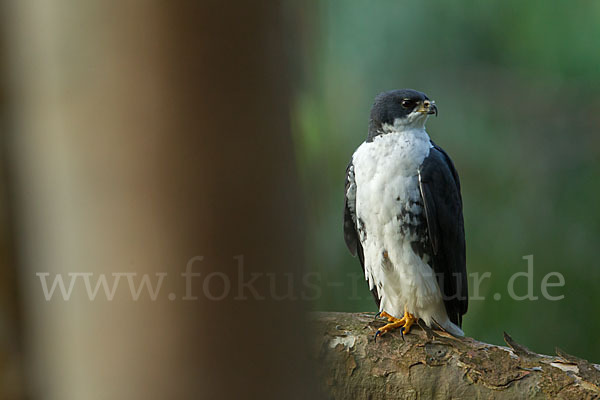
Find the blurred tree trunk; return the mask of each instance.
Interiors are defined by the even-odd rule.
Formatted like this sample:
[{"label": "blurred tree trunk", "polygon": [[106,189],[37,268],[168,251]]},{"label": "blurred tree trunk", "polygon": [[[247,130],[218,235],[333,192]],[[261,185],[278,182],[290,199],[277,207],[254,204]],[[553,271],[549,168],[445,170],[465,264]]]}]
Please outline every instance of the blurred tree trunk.
[{"label": "blurred tree trunk", "polygon": [[[309,398],[315,394],[307,352],[304,310],[298,296],[303,249],[302,214],[298,196],[289,123],[288,67],[284,56],[282,16],[277,3],[262,1],[227,3],[216,1],[137,1],[115,2],[98,0],[79,2],[15,2],[5,6],[9,37],[15,120],[11,140],[16,169],[20,255],[24,265],[21,274],[32,395],[44,399]],[[115,273],[137,272],[136,285],[146,273],[155,287],[161,273],[167,273],[155,302],[145,292],[134,302],[123,275],[113,300],[107,300],[102,288],[93,302],[88,299],[81,276],[67,302],[57,292],[51,301],[44,300],[39,273],[49,273],[49,285],[57,273],[63,273],[68,287],[68,273],[92,272],[92,288],[102,272],[112,284]],[[288,276],[294,278],[288,298],[278,302],[272,294],[286,292]],[[189,261],[195,275],[188,288],[182,275]]]},{"label": "blurred tree trunk", "polygon": [[6,42],[5,38],[0,32],[0,399],[17,399],[23,397],[22,366],[22,344],[20,338],[20,311],[14,243],[14,215],[11,208],[11,194],[8,189],[10,183],[9,160],[10,156],[6,141],[7,135],[9,110],[8,106],[7,77],[6,69],[7,65]]},{"label": "blurred tree trunk", "polygon": [[538,355],[518,344],[505,334],[505,339],[510,348],[487,344],[468,338],[458,339],[441,335],[433,336],[416,327],[402,340],[398,332],[392,332],[373,342],[374,333],[385,323],[375,320],[374,314],[318,313],[314,317],[318,341],[313,355],[318,362],[322,385],[332,398],[339,399],[512,399],[596,399],[600,397],[600,367],[557,350],[557,356]]}]

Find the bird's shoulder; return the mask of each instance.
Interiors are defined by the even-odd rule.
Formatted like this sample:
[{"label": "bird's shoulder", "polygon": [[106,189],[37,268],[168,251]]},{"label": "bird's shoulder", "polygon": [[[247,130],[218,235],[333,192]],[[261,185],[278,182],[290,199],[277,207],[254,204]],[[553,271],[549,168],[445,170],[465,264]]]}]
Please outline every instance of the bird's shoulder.
[{"label": "bird's shoulder", "polygon": [[424,160],[419,169],[420,175],[430,174],[436,171],[446,171],[450,173],[456,185],[459,192],[460,192],[460,180],[456,169],[454,163],[451,158],[445,150],[434,142],[430,140],[431,146],[429,154]]}]

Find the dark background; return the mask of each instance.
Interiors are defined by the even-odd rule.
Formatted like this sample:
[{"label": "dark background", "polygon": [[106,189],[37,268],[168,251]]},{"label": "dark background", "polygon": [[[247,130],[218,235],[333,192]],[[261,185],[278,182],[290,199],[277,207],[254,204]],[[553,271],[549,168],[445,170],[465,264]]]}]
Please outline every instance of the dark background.
[{"label": "dark background", "polygon": [[[452,156],[462,180],[469,274],[491,272],[491,278],[482,280],[479,293],[485,300],[472,300],[463,324],[466,335],[501,345],[503,330],[537,352],[552,353],[555,346],[594,361],[600,360],[600,346],[598,310],[600,306],[598,247],[600,235],[600,46],[600,3],[590,2],[517,2],[391,2],[334,1],[318,3],[318,19],[305,26],[310,32],[310,51],[302,64],[307,72],[296,98],[294,112],[296,149],[309,212],[308,266],[322,274],[323,297],[318,301],[317,309],[353,311],[376,309],[363,281],[358,261],[352,258],[344,245],[342,231],[343,184],[345,168],[354,150],[366,137],[369,109],[377,92],[408,86],[424,92],[438,104],[439,116],[428,120],[427,129],[431,137]],[[516,301],[508,296],[507,285],[512,274],[527,270],[526,255],[533,255],[533,289],[538,301]],[[544,300],[539,289],[545,274],[555,271],[564,275],[565,287],[549,287],[549,295],[565,295],[561,301]],[[526,278],[515,280],[515,294],[527,294]],[[331,286],[331,282],[343,282],[343,286]],[[497,302],[493,297],[496,292],[502,296]]]}]

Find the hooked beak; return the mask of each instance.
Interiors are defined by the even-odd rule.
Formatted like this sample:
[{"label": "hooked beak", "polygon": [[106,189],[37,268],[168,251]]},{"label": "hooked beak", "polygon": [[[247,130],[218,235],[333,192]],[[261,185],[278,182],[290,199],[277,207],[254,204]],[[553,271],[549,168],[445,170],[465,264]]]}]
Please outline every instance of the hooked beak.
[{"label": "hooked beak", "polygon": [[434,101],[426,100],[421,104],[421,105],[418,111],[425,114],[430,114],[428,115],[435,114],[437,117],[438,111]]}]

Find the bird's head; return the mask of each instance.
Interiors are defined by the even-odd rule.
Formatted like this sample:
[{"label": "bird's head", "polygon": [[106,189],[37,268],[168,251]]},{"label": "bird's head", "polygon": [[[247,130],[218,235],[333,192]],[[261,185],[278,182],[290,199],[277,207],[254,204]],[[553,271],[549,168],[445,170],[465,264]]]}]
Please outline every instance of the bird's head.
[{"label": "bird's head", "polygon": [[434,101],[431,101],[424,93],[409,89],[401,89],[381,93],[376,96],[374,104],[371,110],[369,132],[370,137],[393,130],[400,131],[408,129],[423,129],[426,121],[429,115],[434,114],[437,116],[437,108]]}]

